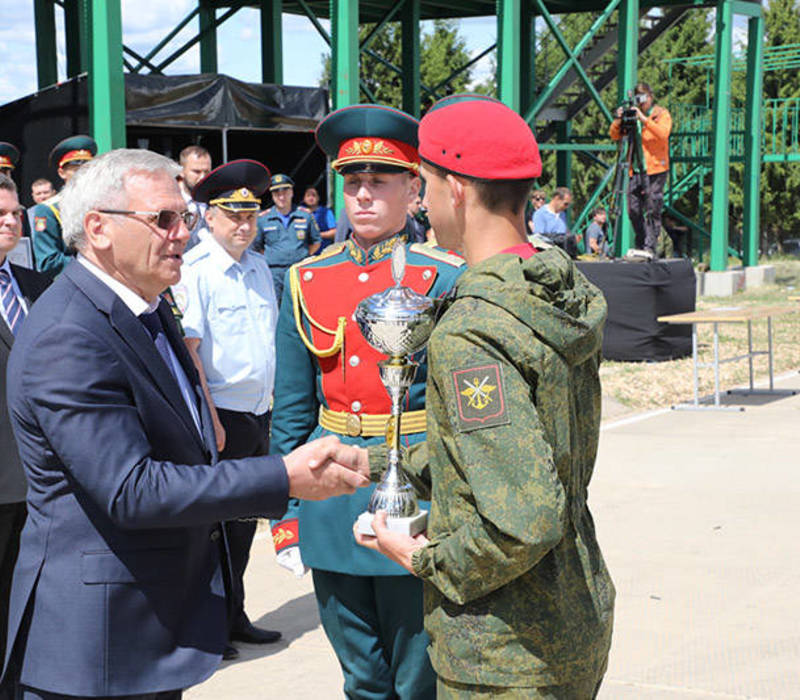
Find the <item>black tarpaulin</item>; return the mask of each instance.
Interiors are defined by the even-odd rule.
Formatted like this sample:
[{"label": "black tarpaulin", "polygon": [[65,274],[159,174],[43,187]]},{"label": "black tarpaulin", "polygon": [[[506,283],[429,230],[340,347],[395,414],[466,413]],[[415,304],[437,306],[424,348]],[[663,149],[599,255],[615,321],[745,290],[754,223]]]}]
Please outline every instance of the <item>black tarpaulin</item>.
[{"label": "black tarpaulin", "polygon": [[605,295],[608,305],[608,312],[603,341],[603,357],[610,360],[623,361],[663,361],[688,356],[691,352],[691,325],[673,325],[660,323],[656,320],[658,316],[695,311],[696,287],[694,270],[690,260],[676,259],[650,262],[632,263],[620,261],[578,263],[578,267]]},{"label": "black tarpaulin", "polygon": [[[314,145],[314,130],[327,111],[327,93],[324,89],[247,83],[217,74],[162,76],[126,74],[126,134],[128,147],[151,149],[176,160],[182,148],[190,144],[200,144],[210,151],[214,166],[221,164],[226,153],[228,159],[253,158],[266,164],[271,171],[290,173],[299,187],[314,184],[326,200],[326,161],[324,153]],[[58,189],[62,185],[56,171],[47,163],[47,156],[54,145],[63,138],[80,133],[89,133],[88,80],[85,74],[0,106],[0,140],[12,142],[21,150],[21,164],[14,172],[23,205],[30,205],[30,184],[39,177],[48,177]]]},{"label": "black tarpaulin", "polygon": [[160,76],[129,74],[126,78],[126,121],[128,125],[205,127],[262,129],[274,131],[313,131],[327,111],[327,92],[322,89],[242,82],[224,75],[210,74],[175,76]]}]

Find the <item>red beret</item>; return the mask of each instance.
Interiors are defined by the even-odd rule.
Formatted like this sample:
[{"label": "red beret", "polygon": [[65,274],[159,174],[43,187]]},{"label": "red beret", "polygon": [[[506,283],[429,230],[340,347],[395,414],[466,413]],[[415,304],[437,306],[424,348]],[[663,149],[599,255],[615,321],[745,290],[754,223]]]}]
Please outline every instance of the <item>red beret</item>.
[{"label": "red beret", "polygon": [[543,169],[537,143],[530,127],[516,112],[499,102],[484,100],[467,100],[446,105],[438,109],[429,111],[421,121],[419,129],[419,153],[422,160],[457,174],[483,179],[504,180],[530,179],[538,177]]}]

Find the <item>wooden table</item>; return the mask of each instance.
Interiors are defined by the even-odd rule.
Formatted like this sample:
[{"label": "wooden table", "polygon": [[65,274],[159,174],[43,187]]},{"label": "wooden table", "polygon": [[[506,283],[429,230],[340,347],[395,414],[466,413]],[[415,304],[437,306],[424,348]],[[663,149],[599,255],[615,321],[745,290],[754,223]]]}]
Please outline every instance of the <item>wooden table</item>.
[{"label": "wooden table", "polygon": [[[749,364],[749,389],[727,390],[728,395],[733,393],[748,395],[758,394],[789,395],[797,394],[797,390],[778,390],[774,389],[772,326],[772,317],[796,312],[800,309],[795,305],[782,304],[778,305],[731,306],[658,317],[659,322],[674,324],[691,324],[694,380],[694,403],[675,405],[672,409],[709,410],[724,410],[745,411],[743,406],[722,406],[720,402],[719,369],[720,364],[747,359]],[[720,360],[718,325],[722,323],[747,323],[748,333],[748,350],[746,354]],[[706,323],[713,324],[713,362],[700,363],[698,357],[697,325]],[[700,405],[699,390],[699,370],[703,367],[714,367],[714,406]],[[769,389],[754,389],[753,357],[766,354],[768,358],[769,372]],[[768,345],[767,350],[753,350],[752,321],[765,318],[767,319]]]}]

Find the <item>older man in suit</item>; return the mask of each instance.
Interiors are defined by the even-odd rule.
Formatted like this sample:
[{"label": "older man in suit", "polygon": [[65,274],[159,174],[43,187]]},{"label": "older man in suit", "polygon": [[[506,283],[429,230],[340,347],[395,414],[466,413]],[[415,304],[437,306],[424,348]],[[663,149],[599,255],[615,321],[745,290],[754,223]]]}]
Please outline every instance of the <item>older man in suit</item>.
[{"label": "older man in suit", "polygon": [[[17,557],[20,533],[25,520],[26,510],[25,501],[26,483],[9,419],[5,388],[6,366],[15,335],[20,330],[32,303],[47,287],[49,280],[44,275],[10,263],[6,256],[17,244],[22,233],[22,219],[25,210],[19,203],[16,185],[6,174],[0,174],[0,439],[0,636],[0,651],[4,650],[8,613],[8,600],[14,566]],[[0,684],[0,699],[12,698],[10,684]]]},{"label": "older man in suit", "polygon": [[366,483],[353,450],[329,438],[302,446],[287,456],[218,460],[212,424],[196,371],[160,292],[179,280],[182,255],[193,223],[176,184],[171,161],[148,151],[116,150],[86,164],[70,182],[62,197],[65,242],[80,253],[32,309],[9,359],[9,407],[29,486],[28,511],[12,586],[6,656],[19,661],[19,697],[28,700],[128,696],[149,700],[171,700],[215,671],[227,639],[223,573],[225,536],[217,521],[282,514],[290,496],[317,499],[351,492]]}]

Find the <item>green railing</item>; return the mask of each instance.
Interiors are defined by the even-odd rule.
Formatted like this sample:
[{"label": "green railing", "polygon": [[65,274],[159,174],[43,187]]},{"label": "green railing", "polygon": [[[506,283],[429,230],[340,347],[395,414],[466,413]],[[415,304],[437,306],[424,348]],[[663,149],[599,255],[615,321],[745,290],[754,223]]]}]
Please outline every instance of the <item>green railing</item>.
[{"label": "green railing", "polygon": [[785,162],[800,161],[800,138],[797,131],[800,126],[800,98],[784,98],[782,99],[769,99],[765,102],[763,127],[762,132],[763,156],[764,162]]}]

